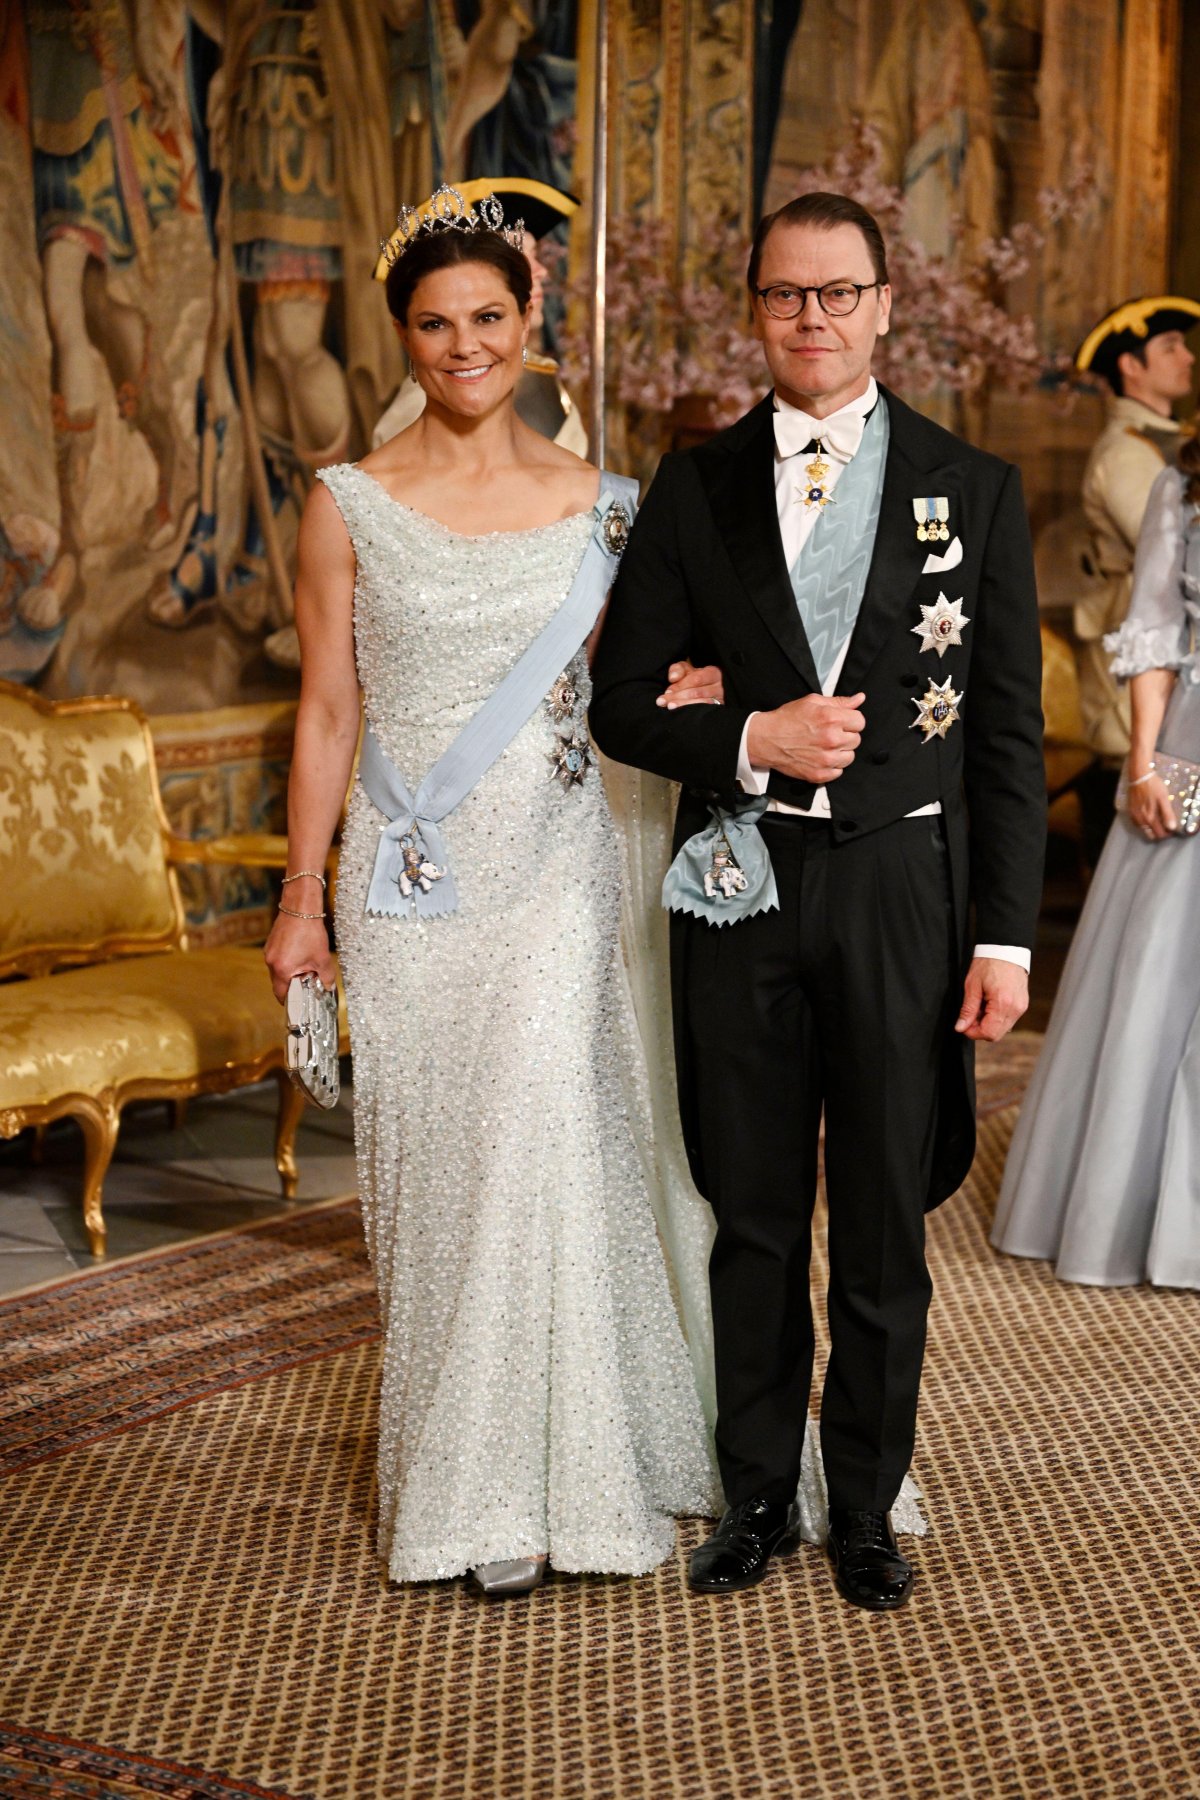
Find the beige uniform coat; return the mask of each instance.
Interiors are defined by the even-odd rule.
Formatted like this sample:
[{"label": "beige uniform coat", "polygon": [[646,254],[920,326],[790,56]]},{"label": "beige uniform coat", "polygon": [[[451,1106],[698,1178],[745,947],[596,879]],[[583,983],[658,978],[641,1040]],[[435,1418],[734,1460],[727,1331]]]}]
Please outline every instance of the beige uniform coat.
[{"label": "beige uniform coat", "polygon": [[1151,487],[1177,446],[1181,427],[1131,398],[1115,397],[1109,400],[1107,421],[1089,456],[1082,487],[1082,504],[1087,523],[1092,574],[1073,607],[1081,711],[1089,744],[1109,763],[1120,763],[1130,747],[1130,707],[1128,689],[1117,685],[1101,642],[1105,633],[1116,630],[1125,620],[1130,600],[1136,544]]}]

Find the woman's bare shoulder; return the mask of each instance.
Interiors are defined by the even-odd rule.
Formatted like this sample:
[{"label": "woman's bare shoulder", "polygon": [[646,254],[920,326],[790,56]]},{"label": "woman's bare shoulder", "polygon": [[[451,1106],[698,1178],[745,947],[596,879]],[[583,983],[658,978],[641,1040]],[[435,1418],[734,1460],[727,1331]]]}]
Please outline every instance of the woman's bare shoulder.
[{"label": "woman's bare shoulder", "polygon": [[589,476],[594,480],[599,474],[597,467],[566,447],[536,433],[532,433],[538,440],[541,460],[545,466],[582,476]]},{"label": "woman's bare shoulder", "polygon": [[325,482],[317,480],[308,494],[301,514],[296,550],[298,587],[308,587],[325,582],[331,595],[340,576],[349,575],[352,579],[356,558],[348,525],[338,502]]},{"label": "woman's bare shoulder", "polygon": [[331,535],[335,538],[346,537],[346,527],[342,510],[331,486],[323,479],[317,479],[313,483],[305,499],[301,513],[300,524],[301,533],[310,537]]},{"label": "woman's bare shoulder", "polygon": [[585,510],[595,502],[601,472],[596,466],[563,446],[541,438],[533,459],[539,479],[564,500],[564,511]]}]

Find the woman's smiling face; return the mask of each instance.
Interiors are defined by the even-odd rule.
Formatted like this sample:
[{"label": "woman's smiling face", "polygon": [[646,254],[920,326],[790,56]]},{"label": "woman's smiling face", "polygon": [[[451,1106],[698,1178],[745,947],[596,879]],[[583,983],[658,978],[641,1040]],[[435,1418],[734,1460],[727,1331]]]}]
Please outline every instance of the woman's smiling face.
[{"label": "woman's smiling face", "polygon": [[489,412],[514,389],[522,367],[522,352],[529,325],[499,270],[486,263],[462,262],[429,273],[415,287],[400,334],[413,372],[428,396],[454,412],[476,417]]}]

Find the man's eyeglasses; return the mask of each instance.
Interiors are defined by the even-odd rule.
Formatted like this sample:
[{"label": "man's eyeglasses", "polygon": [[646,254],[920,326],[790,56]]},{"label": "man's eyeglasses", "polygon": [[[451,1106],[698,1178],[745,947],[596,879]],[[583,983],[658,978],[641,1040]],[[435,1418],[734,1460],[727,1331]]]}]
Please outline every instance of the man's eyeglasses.
[{"label": "man's eyeglasses", "polygon": [[809,293],[815,294],[822,310],[829,316],[847,316],[855,311],[864,292],[879,288],[882,284],[878,281],[866,284],[843,281],[834,281],[818,287],[805,287],[784,283],[777,283],[754,290],[772,317],[783,320],[795,319],[804,311]]}]

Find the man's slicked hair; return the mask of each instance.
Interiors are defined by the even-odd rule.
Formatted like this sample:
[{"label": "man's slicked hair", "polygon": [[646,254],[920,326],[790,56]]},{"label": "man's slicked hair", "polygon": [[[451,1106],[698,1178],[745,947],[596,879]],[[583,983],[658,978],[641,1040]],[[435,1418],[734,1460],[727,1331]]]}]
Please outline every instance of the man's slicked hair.
[{"label": "man's slicked hair", "polygon": [[874,216],[855,200],[843,195],[825,192],[815,192],[796,197],[773,213],[764,216],[756,229],[747,272],[747,282],[753,296],[756,289],[763,250],[770,232],[778,225],[795,225],[827,230],[846,224],[856,226],[864,238],[870,256],[876,281],[882,285],[888,285],[886,249],[882,233]]}]

